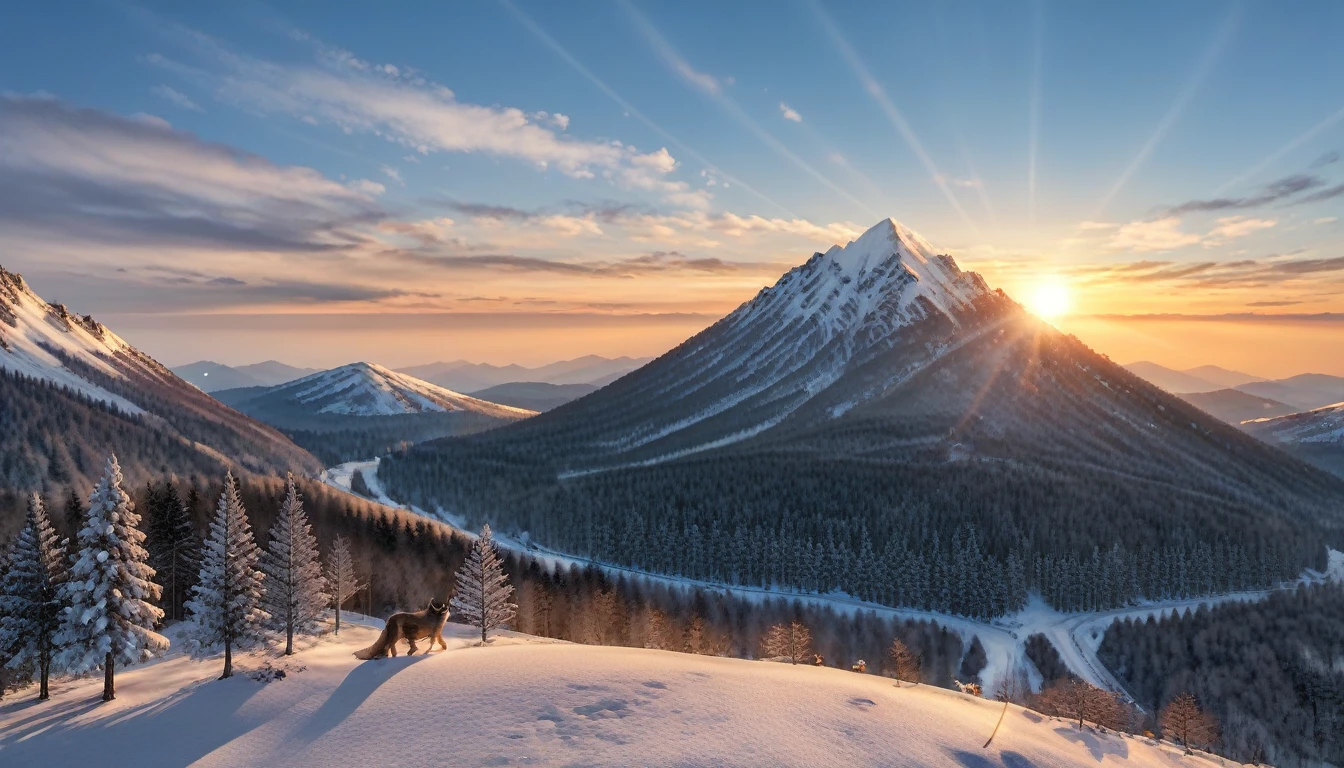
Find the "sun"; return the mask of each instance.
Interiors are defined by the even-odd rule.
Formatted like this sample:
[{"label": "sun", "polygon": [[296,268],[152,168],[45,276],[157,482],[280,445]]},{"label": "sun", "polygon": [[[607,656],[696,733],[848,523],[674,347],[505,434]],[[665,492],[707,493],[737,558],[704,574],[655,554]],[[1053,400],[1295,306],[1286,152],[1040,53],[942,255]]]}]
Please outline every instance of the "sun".
[{"label": "sun", "polygon": [[1069,289],[1065,284],[1056,280],[1049,280],[1039,284],[1033,292],[1029,301],[1029,307],[1033,313],[1045,320],[1054,321],[1068,314],[1071,307],[1071,297]]}]

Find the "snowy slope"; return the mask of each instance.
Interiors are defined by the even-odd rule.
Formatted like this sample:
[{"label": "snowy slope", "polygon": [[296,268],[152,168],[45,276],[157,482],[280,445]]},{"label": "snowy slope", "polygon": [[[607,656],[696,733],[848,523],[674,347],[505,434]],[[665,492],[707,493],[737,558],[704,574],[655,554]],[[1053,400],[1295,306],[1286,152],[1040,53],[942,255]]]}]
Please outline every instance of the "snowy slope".
[{"label": "snowy slope", "polygon": [[1245,425],[1251,432],[1272,441],[1283,443],[1313,443],[1338,446],[1344,450],[1344,401],[1305,412],[1271,418],[1255,419]]},{"label": "snowy slope", "polygon": [[59,355],[76,359],[110,376],[125,378],[116,357],[134,350],[124,340],[90,317],[70,314],[63,305],[49,304],[34,293],[21,276],[0,268],[0,368],[64,386],[92,400],[110,404],[129,414],[141,413],[142,409],[88,380],[68,367]]},{"label": "snowy slope", "polygon": [[317,414],[353,416],[387,416],[403,414],[469,412],[503,419],[516,419],[534,415],[532,411],[498,404],[461,394],[372,363],[360,362],[317,373],[265,390],[254,397],[254,401],[263,401],[273,404],[286,403],[296,410]]},{"label": "snowy slope", "polygon": [[[0,412],[8,406],[24,409],[21,416],[42,418],[47,407],[65,413],[72,428],[65,440],[70,448],[52,459],[43,452],[15,451],[28,482],[38,485],[48,479],[63,482],[81,477],[85,467],[97,466],[108,452],[117,451],[132,474],[151,470],[150,465],[140,466],[139,459],[150,458],[153,472],[172,471],[183,475],[220,470],[226,465],[250,471],[273,472],[281,469],[316,473],[321,464],[275,430],[226,407],[133,346],[93,318],[70,313],[63,305],[45,303],[19,275],[0,269],[0,369],[59,387],[53,396],[34,397],[32,384],[12,382],[14,402],[0,401]],[[88,413],[91,403],[110,405],[115,411],[115,427]],[[7,436],[13,441],[23,439],[17,434]]]},{"label": "snowy slope", "polygon": [[[1151,740],[1105,734],[1023,710],[926,686],[898,688],[891,679],[836,670],[623,648],[578,646],[519,636],[500,637],[489,648],[471,647],[469,629],[450,623],[448,652],[359,663],[349,653],[373,641],[375,629],[346,625],[339,640],[327,639],[275,665],[288,668],[288,678],[262,685],[243,674],[218,682],[219,659],[195,662],[180,656],[118,673],[118,700],[97,705],[100,680],[58,684],[49,702],[37,703],[28,692],[0,708],[0,760],[8,765],[77,766],[375,766],[484,765],[960,766],[1019,768],[1023,766],[1210,766],[1218,763]],[[255,654],[236,662],[246,671],[265,663]],[[1003,721],[990,747],[983,746],[1003,712]]]}]

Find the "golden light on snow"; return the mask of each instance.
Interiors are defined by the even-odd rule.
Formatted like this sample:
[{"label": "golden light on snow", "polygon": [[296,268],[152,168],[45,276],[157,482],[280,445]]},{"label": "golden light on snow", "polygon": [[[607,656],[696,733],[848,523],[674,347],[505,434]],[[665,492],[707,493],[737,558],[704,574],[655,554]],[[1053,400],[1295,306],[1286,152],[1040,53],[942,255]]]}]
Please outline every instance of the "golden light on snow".
[{"label": "golden light on snow", "polygon": [[1029,309],[1035,314],[1043,319],[1050,320],[1055,320],[1067,314],[1071,307],[1071,295],[1068,287],[1060,281],[1050,280],[1037,285],[1028,302]]}]

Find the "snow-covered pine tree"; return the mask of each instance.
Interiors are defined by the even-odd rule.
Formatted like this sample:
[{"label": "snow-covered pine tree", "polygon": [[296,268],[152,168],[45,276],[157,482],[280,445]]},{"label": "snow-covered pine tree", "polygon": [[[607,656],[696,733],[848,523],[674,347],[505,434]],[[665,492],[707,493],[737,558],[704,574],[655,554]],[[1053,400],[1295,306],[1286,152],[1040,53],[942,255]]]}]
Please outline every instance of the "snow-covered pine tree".
[{"label": "snow-covered pine tree", "polygon": [[457,574],[457,590],[451,601],[451,607],[460,621],[480,628],[482,643],[486,642],[490,631],[505,625],[514,618],[517,606],[508,601],[514,591],[502,569],[489,526],[485,525],[480,536],[472,547],[467,560]]},{"label": "snow-covered pine tree", "polygon": [[286,493],[277,518],[271,529],[268,547],[261,557],[261,569],[265,574],[262,607],[270,615],[273,628],[286,632],[285,655],[293,655],[293,640],[295,633],[310,634],[315,631],[319,617],[331,598],[326,592],[327,585],[319,559],[317,540],[313,534],[291,472],[287,478]]},{"label": "snow-covered pine tree", "polygon": [[186,604],[190,626],[185,634],[187,648],[195,655],[202,655],[221,645],[224,649],[224,669],[220,679],[232,677],[232,653],[235,648],[245,648],[257,644],[263,637],[262,627],[268,616],[261,606],[264,575],[257,567],[261,552],[255,541],[233,475],[228,472],[206,543],[198,583],[192,589],[193,597]]},{"label": "snow-covered pine tree", "polygon": [[152,603],[161,595],[143,545],[145,534],[137,528],[141,519],[124,487],[120,468],[115,455],[108,458],[103,476],[89,500],[89,509],[77,539],[79,549],[60,594],[65,602],[62,624],[55,641],[60,648],[56,665],[72,673],[81,674],[101,667],[104,673],[103,701],[115,699],[114,675],[116,665],[144,661],[167,650],[168,640],[152,630],[164,613]]},{"label": "snow-covered pine tree", "polygon": [[[4,699],[5,694],[12,690],[22,688],[31,682],[32,670],[28,666],[15,670],[6,665],[9,659],[7,649],[0,645],[0,702]],[[4,582],[9,572],[9,560],[7,551],[0,551],[0,583]],[[3,603],[0,603],[0,622],[3,622],[5,615]]]},{"label": "snow-covered pine tree", "polygon": [[151,557],[150,561],[156,572],[156,581],[163,589],[162,603],[167,618],[175,620],[183,618],[183,605],[189,592],[190,583],[199,564],[200,543],[195,526],[187,507],[182,501],[174,484],[166,481],[163,490],[154,495],[155,509],[151,515],[147,535],[147,544]]},{"label": "snow-covered pine tree", "polygon": [[48,699],[50,671],[57,647],[55,641],[61,622],[61,587],[65,579],[64,551],[48,517],[42,498],[35,493],[30,496],[24,525],[13,542],[8,558],[9,567],[0,587],[0,656],[8,659],[5,665],[12,669],[36,668],[39,681],[39,700]]},{"label": "snow-covered pine tree", "polygon": [[337,536],[333,543],[327,565],[327,582],[330,589],[332,602],[335,612],[335,633],[339,634],[341,609],[343,604],[365,586],[358,582],[349,540],[343,536]]}]

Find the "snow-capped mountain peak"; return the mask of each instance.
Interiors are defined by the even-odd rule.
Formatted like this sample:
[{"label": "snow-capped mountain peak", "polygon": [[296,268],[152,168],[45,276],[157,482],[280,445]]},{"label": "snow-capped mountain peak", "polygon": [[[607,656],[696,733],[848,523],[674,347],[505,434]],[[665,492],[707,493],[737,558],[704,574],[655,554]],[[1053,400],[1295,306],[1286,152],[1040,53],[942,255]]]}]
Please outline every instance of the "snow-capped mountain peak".
[{"label": "snow-capped mountain peak", "polygon": [[[895,354],[898,360],[869,382],[873,394],[894,386],[975,333],[982,317],[994,315],[993,295],[979,275],[961,270],[953,260],[907,227],[886,218],[849,243],[815,254],[718,322],[665,355],[589,397],[539,417],[537,429],[575,430],[594,460],[660,461],[741,441],[773,428],[850,372],[860,369],[879,356]],[[587,460],[576,453],[563,458],[567,464]]]},{"label": "snow-capped mountain peak", "polygon": [[533,415],[532,411],[505,406],[464,395],[373,363],[359,362],[310,375],[275,388],[293,400],[313,408],[320,414],[365,416],[383,416],[416,413],[441,413],[466,411],[513,419]]},{"label": "snow-capped mountain peak", "polygon": [[128,413],[140,413],[141,409],[125,399],[90,382],[67,366],[64,358],[75,360],[111,377],[126,378],[116,363],[117,356],[139,356],[129,344],[90,316],[70,313],[64,305],[47,303],[30,288],[22,276],[0,267],[0,368],[64,386],[93,400],[108,403]]},{"label": "snow-capped mountain peak", "polygon": [[845,246],[835,246],[787,273],[776,283],[726,319],[731,324],[753,322],[766,315],[791,323],[806,322],[815,327],[825,341],[840,338],[846,350],[845,358],[874,346],[882,348],[890,344],[895,330],[932,314],[942,314],[956,324],[958,315],[990,290],[979,275],[962,271],[950,256],[939,253],[926,239],[892,219],[884,219]]}]

